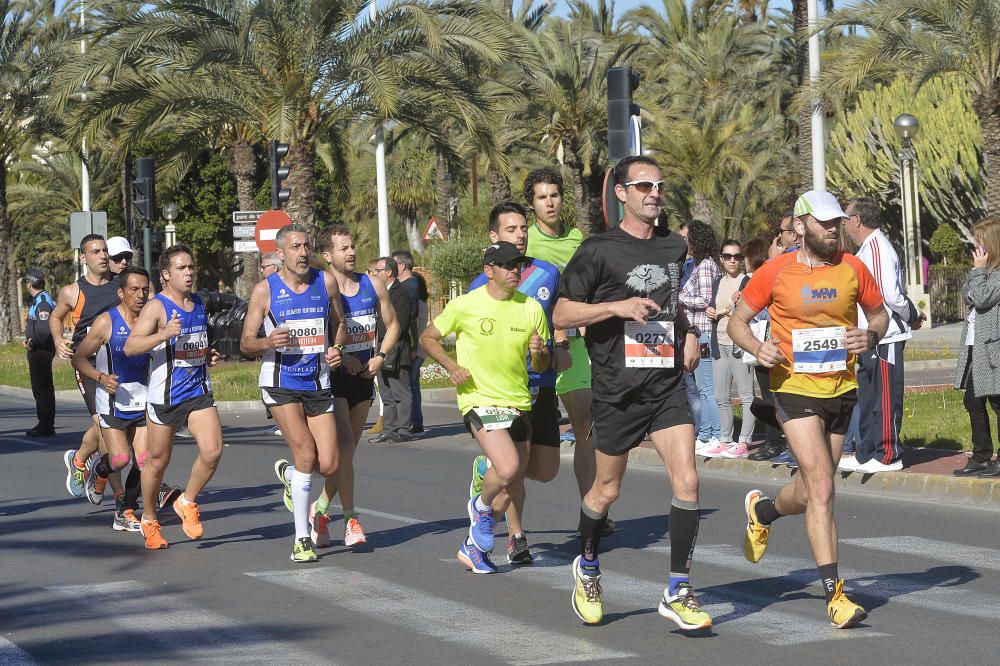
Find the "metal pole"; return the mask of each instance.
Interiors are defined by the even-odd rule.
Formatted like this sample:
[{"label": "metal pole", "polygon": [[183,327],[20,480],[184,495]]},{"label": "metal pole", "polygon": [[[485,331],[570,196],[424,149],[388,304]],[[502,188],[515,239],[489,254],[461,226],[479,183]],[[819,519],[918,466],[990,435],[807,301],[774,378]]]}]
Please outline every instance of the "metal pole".
[{"label": "metal pole", "polygon": [[807,7],[807,23],[810,36],[808,41],[811,115],[811,149],[812,155],[813,189],[818,190],[826,190],[824,121],[822,107],[819,101],[816,97],[820,75],[820,53],[819,36],[817,32],[818,20],[817,0],[808,0]]},{"label": "metal pole", "polygon": [[[87,161],[88,155],[87,150],[86,139],[83,139],[81,149],[81,210],[88,213],[91,209],[91,198],[90,193],[89,170],[87,166]],[[85,264],[81,264],[79,260],[79,253],[78,249],[74,249],[74,258],[77,276],[81,276],[86,275],[87,270]],[[81,1],[80,12],[80,26],[82,31],[85,25],[85,5]],[[81,55],[85,55],[86,51],[86,41],[85,36],[81,35],[80,49]],[[86,100],[86,86],[81,96],[81,100]],[[92,232],[92,222],[88,232]]]},{"label": "metal pole", "polygon": [[[375,132],[375,145],[377,204],[379,251],[380,256],[390,256],[390,244],[386,179],[384,134],[382,122],[378,122]],[[371,21],[375,21],[377,13],[376,0],[371,0],[370,9]]]},{"label": "metal pole", "polygon": [[915,152],[910,141],[905,139],[900,153],[901,167],[902,206],[904,235],[906,283],[908,287],[923,290],[923,275],[921,257],[919,222],[919,206],[915,162]]},{"label": "metal pole", "polygon": [[144,226],[143,231],[143,244],[144,250],[143,254],[144,264],[144,268],[151,276],[152,274],[151,253],[149,249],[151,246],[151,230],[147,222],[147,226]]}]

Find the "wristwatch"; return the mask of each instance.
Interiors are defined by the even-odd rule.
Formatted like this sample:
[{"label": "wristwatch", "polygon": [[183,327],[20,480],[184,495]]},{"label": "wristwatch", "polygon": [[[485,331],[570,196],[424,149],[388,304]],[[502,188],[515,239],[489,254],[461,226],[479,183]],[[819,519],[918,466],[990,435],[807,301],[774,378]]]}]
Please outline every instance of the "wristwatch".
[{"label": "wristwatch", "polygon": [[378,357],[382,358],[383,360],[387,357],[386,353],[382,351],[378,351],[375,355]]},{"label": "wristwatch", "polygon": [[695,325],[691,325],[686,333],[693,334],[696,338],[700,338],[702,334],[701,330]]},{"label": "wristwatch", "polygon": [[343,353],[344,349],[344,345],[339,343],[336,343],[329,346],[332,346],[330,347],[336,349],[342,353]]},{"label": "wristwatch", "polygon": [[554,347],[560,349],[565,350],[569,350],[570,344],[568,340],[563,340],[554,343]]}]

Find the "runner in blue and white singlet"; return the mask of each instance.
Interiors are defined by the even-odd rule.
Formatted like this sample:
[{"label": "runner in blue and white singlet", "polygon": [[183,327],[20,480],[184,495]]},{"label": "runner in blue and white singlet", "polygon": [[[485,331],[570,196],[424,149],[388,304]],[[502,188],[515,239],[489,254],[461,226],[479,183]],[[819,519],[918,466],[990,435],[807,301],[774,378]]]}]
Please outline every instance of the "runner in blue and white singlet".
[{"label": "runner in blue and white singlet", "polygon": [[276,328],[283,327],[289,330],[290,340],[287,347],[265,350],[259,376],[259,384],[267,395],[269,387],[302,391],[315,391],[328,389],[330,385],[329,369],[325,357],[329,342],[327,327],[330,299],[325,287],[322,270],[310,268],[306,282],[308,286],[302,294],[296,293],[282,281],[280,271],[266,278],[270,293],[268,310],[263,322],[265,337],[270,335]]},{"label": "runner in blue and white singlet", "polygon": [[124,344],[131,332],[131,327],[117,307],[108,311],[111,326],[109,340],[99,348],[96,358],[96,367],[99,373],[117,376],[118,388],[113,394],[108,392],[103,385],[99,385],[96,396],[97,409],[104,428],[116,427],[115,422],[105,417],[110,417],[134,425],[140,422],[144,425],[149,365],[150,360],[148,355],[129,357],[124,354]]},{"label": "runner in blue and white singlet", "polygon": [[180,334],[153,347],[151,358],[148,391],[148,403],[158,406],[171,406],[212,393],[207,367],[209,353],[207,317],[202,300],[195,294],[189,295],[195,307],[189,312],[179,307],[161,292],[153,298],[162,304],[168,322],[176,316],[180,322]]}]

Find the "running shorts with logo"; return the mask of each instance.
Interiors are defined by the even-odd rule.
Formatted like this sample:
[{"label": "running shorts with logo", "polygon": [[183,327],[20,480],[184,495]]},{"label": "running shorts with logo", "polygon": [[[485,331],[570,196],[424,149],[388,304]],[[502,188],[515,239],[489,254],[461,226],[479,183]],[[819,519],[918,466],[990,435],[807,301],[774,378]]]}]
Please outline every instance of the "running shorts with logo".
[{"label": "running shorts with logo", "polygon": [[316,390],[302,390],[271,387],[262,387],[262,401],[267,408],[292,404],[302,404],[305,416],[316,416],[334,411],[333,395],[329,388]]},{"label": "running shorts with logo", "polygon": [[827,432],[836,435],[845,435],[849,428],[852,414],[857,401],[857,394],[854,389],[846,393],[830,398],[819,398],[786,392],[772,394],[774,404],[777,417],[782,424],[795,419],[817,416],[821,419]]},{"label": "running shorts with logo", "polygon": [[[485,427],[489,430],[498,429],[506,429],[512,441],[517,442],[528,441],[532,436],[531,415],[526,411],[510,408],[484,407],[474,407],[467,412],[463,414],[463,421],[473,438],[477,432]],[[495,418],[498,412],[503,418]]]},{"label": "running shorts with logo", "polygon": [[572,358],[572,367],[557,374],[556,383],[556,391],[559,396],[578,390],[591,389],[592,381],[592,375],[590,358],[588,354],[584,338],[575,334],[575,330],[569,332],[574,334],[568,338],[570,354]]},{"label": "running shorts with logo", "polygon": [[684,384],[680,384],[670,393],[657,401],[608,403],[595,399],[592,404],[593,424],[593,434],[596,438],[598,451],[610,456],[618,456],[625,455],[640,444],[647,435],[666,429],[681,425],[693,425]]},{"label": "running shorts with logo", "polygon": [[331,376],[333,397],[345,399],[350,409],[359,404],[370,403],[374,400],[374,380],[363,378],[357,375],[351,375],[338,369]]},{"label": "running shorts with logo", "polygon": [[91,379],[82,375],[77,371],[73,371],[76,380],[77,386],[85,402],[85,404],[91,416],[97,416],[97,411],[96,402],[97,384],[96,380]]},{"label": "running shorts with logo", "polygon": [[177,404],[167,405],[147,403],[146,415],[149,421],[155,424],[177,427],[187,426],[190,415],[195,412],[216,407],[214,396],[210,393],[186,399]]}]

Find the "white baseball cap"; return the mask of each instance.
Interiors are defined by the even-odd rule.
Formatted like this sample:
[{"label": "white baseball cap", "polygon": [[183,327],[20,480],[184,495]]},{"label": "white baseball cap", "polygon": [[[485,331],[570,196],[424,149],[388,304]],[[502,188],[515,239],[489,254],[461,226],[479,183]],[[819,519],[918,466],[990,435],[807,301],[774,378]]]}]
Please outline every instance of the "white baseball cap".
[{"label": "white baseball cap", "polygon": [[134,254],[134,251],[126,238],[119,236],[107,238],[107,247],[109,257],[117,256],[125,253]]},{"label": "white baseball cap", "polygon": [[797,200],[794,207],[794,217],[800,217],[808,214],[820,221],[828,221],[837,218],[847,217],[836,198],[828,192],[819,190],[812,190],[801,195]]}]

